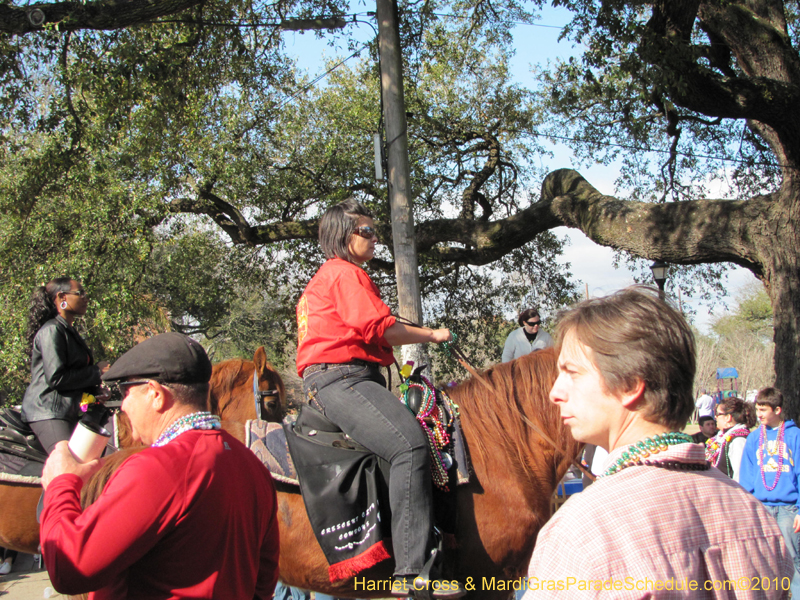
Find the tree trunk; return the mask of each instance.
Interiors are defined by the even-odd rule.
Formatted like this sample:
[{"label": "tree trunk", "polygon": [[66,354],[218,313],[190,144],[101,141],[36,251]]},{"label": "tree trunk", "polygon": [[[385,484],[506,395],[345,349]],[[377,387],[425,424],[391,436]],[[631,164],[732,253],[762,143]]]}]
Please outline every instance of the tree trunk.
[{"label": "tree trunk", "polygon": [[784,395],[784,411],[787,417],[797,421],[800,414],[800,258],[797,251],[800,246],[800,233],[797,228],[800,206],[800,184],[793,183],[795,178],[784,178],[784,186],[777,196],[778,200],[762,222],[762,226],[755,229],[761,237],[759,247],[763,269],[762,280],[770,297],[773,309],[775,353],[774,361],[775,375],[775,385]]},{"label": "tree trunk", "polygon": [[775,352],[774,360],[775,376],[775,386],[783,392],[786,416],[797,421],[800,413],[800,356],[797,352],[800,347],[800,281],[798,277],[797,254],[790,258],[794,266],[780,269],[767,284],[773,308]]}]

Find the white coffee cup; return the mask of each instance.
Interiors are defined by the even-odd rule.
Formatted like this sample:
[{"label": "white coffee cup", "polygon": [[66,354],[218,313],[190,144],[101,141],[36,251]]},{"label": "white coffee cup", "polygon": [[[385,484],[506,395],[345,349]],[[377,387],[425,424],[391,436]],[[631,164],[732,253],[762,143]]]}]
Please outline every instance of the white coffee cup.
[{"label": "white coffee cup", "polygon": [[88,423],[80,421],[74,431],[71,437],[68,445],[70,450],[78,462],[85,463],[100,458],[111,435],[105,428],[90,422]]}]

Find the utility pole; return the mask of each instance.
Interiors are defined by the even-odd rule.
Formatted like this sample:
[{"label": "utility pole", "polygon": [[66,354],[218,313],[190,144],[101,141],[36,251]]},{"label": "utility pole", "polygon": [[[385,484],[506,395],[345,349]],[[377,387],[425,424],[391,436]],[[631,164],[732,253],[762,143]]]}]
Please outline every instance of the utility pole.
[{"label": "utility pole", "polygon": [[[412,204],[410,197],[410,172],[408,154],[407,126],[403,88],[402,62],[396,0],[376,0],[381,74],[381,83],[387,151],[389,194],[399,308],[400,315],[412,322],[422,324],[422,309]],[[417,366],[427,361],[422,345],[403,346],[403,360],[414,360]]]}]

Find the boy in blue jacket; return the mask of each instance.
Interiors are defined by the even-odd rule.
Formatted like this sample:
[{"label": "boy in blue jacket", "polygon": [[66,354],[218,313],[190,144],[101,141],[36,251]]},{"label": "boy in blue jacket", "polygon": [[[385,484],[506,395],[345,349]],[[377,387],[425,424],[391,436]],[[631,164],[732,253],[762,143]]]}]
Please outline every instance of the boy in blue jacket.
[{"label": "boy in blue jacket", "polygon": [[800,430],[792,420],[784,420],[782,392],[773,387],[761,389],[755,400],[756,411],[760,426],[747,437],[741,465],[740,484],[758,499],[776,519],[795,565],[795,571],[791,584],[792,597],[800,599],[800,517],[797,506],[800,495],[800,467],[795,459],[800,453]]}]

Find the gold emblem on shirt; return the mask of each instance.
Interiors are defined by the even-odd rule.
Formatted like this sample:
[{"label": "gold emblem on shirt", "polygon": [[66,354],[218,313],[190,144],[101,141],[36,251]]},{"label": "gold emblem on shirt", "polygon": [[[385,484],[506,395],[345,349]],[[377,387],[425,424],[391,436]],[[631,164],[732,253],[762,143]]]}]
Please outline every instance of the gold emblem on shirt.
[{"label": "gold emblem on shirt", "polygon": [[298,303],[296,313],[297,313],[298,331],[298,346],[302,343],[308,331],[308,306],[306,297],[303,295]]}]

